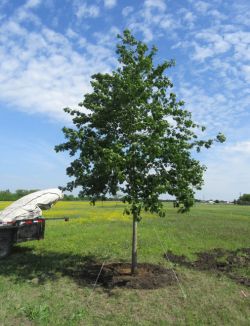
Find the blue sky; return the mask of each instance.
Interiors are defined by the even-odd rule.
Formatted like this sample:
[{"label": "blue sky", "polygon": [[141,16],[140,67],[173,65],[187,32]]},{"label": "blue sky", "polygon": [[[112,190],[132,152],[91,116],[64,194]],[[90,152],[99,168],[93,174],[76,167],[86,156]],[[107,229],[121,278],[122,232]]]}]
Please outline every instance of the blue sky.
[{"label": "blue sky", "polygon": [[250,5],[248,0],[231,1],[227,0],[206,1],[184,0],[143,0],[139,1],[103,0],[88,1],[82,0],[0,0],[0,189],[43,188],[63,185],[68,181],[65,171],[70,159],[66,155],[53,152],[54,145],[63,141],[62,126],[71,124],[69,118],[62,109],[67,106],[74,107],[82,100],[84,93],[90,91],[90,76],[97,72],[109,72],[117,66],[115,51],[116,35],[129,27],[136,36],[150,45],[155,44],[159,49],[157,61],[174,58],[177,66],[169,71],[179,98],[183,99],[196,121],[207,126],[206,136],[211,137],[222,131],[227,137],[227,142],[202,153],[198,158],[208,167],[205,177],[205,184],[202,191],[196,194],[201,198],[216,198],[230,200],[238,197],[240,193],[250,193],[250,175],[249,170],[250,150]]}]

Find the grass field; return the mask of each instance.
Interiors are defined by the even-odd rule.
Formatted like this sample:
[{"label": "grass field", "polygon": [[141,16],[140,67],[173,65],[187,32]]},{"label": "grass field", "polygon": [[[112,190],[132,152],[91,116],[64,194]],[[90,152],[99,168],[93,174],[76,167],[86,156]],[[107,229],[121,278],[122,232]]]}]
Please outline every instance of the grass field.
[{"label": "grass field", "polygon": [[[138,227],[138,248],[139,262],[147,262],[160,264],[164,266],[174,268],[179,277],[179,283],[165,288],[152,290],[125,289],[119,288],[108,291],[98,286],[93,291],[93,286],[80,283],[64,271],[80,266],[90,259],[103,263],[123,261],[129,261],[131,252],[131,222],[127,216],[123,216],[124,204],[112,202],[100,203],[94,207],[85,202],[60,202],[51,210],[44,213],[45,217],[79,217],[68,222],[60,221],[47,221],[45,240],[29,242],[18,245],[10,257],[0,262],[0,325],[125,325],[250,325],[250,288],[237,283],[225,275],[218,275],[210,271],[199,271],[170,263],[162,256],[168,249],[178,255],[185,255],[191,260],[195,260],[195,253],[216,248],[232,250],[250,247],[250,207],[227,205],[198,205],[185,215],[177,214],[170,204],[167,205],[167,218],[161,218],[146,213]],[[246,268],[237,271],[250,277],[250,270]],[[7,206],[8,202],[0,202],[0,210]]]}]

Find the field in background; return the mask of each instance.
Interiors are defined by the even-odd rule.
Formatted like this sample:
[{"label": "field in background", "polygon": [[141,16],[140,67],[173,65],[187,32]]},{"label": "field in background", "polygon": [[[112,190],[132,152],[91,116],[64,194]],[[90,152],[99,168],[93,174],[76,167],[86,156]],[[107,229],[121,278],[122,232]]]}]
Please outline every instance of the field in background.
[{"label": "field in background", "polygon": [[[0,262],[0,325],[205,325],[245,325],[249,323],[250,290],[245,286],[240,285],[223,275],[219,277],[214,273],[188,269],[179,265],[174,266],[162,256],[168,249],[178,255],[184,255],[192,260],[196,257],[195,253],[216,248],[232,250],[250,247],[250,207],[229,205],[198,205],[192,209],[190,213],[183,215],[177,214],[171,204],[167,204],[167,218],[160,218],[146,213],[139,225],[138,232],[138,248],[139,262],[157,263],[169,267],[174,267],[180,277],[177,285],[155,290],[139,290],[117,289],[108,291],[98,287],[93,291],[93,287],[82,284],[69,275],[68,271],[92,259],[101,263],[121,261],[129,261],[131,252],[131,222],[128,216],[123,216],[124,205],[118,202],[104,202],[92,207],[86,202],[59,202],[52,210],[45,212],[44,217],[79,217],[68,222],[60,221],[46,221],[46,240],[29,242],[16,246],[13,254],[7,259]],[[0,202],[0,211],[8,203]],[[239,271],[249,276],[249,270]]]}]

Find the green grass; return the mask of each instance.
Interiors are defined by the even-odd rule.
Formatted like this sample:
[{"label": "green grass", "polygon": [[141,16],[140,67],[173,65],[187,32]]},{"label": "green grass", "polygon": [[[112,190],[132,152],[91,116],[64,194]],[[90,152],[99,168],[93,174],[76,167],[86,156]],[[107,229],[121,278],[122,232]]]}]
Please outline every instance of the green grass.
[{"label": "green grass", "polygon": [[[0,263],[0,325],[154,325],[249,325],[250,289],[240,285],[225,276],[220,277],[210,272],[202,272],[175,266],[180,283],[163,289],[151,290],[139,290],[115,289],[110,292],[98,287],[93,291],[92,287],[81,284],[71,277],[65,275],[65,270],[86,262],[91,258],[101,262],[129,261],[131,252],[131,220],[122,214],[124,207],[121,203],[109,202],[99,203],[94,207],[85,202],[60,202],[43,216],[49,217],[79,217],[68,222],[60,221],[47,221],[46,226],[46,240],[29,242],[18,245],[11,256]],[[184,254],[190,259],[194,259],[195,253],[215,248],[234,249],[249,247],[250,231],[250,208],[246,206],[222,205],[198,205],[185,215],[177,214],[171,205],[167,205],[167,218],[161,218],[146,213],[138,227],[138,246],[139,262],[158,263],[165,266],[173,266],[163,258],[164,251],[171,250],[177,255]],[[0,209],[4,208],[8,203],[0,201]],[[249,275],[249,270],[241,270],[242,275]]]}]

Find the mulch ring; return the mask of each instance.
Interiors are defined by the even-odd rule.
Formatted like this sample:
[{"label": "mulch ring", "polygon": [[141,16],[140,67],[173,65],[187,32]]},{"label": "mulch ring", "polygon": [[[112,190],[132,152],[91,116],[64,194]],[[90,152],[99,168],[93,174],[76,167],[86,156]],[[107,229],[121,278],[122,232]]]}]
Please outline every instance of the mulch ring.
[{"label": "mulch ring", "polygon": [[172,251],[168,251],[163,255],[166,259],[174,263],[194,269],[199,270],[206,271],[210,271],[220,275],[224,274],[238,283],[242,284],[246,286],[250,286],[250,278],[247,276],[238,275],[243,271],[247,271],[249,275],[250,267],[250,248],[243,248],[232,251],[219,248],[216,248],[208,251],[196,253],[197,257],[197,260],[193,261],[188,260],[187,256],[181,255],[179,256],[174,254]]},{"label": "mulch ring", "polygon": [[175,272],[162,266],[158,265],[143,263],[138,263],[137,273],[131,276],[131,264],[127,263],[111,263],[103,264],[92,263],[90,264],[84,264],[79,268],[70,270],[68,269],[66,274],[76,279],[80,283],[88,284],[92,286],[97,285],[110,289],[117,287],[120,287],[136,289],[153,289],[165,287],[176,283],[177,278]]}]

